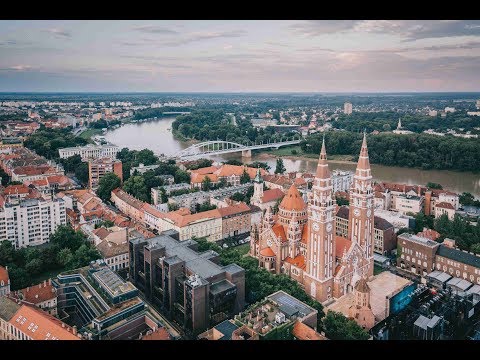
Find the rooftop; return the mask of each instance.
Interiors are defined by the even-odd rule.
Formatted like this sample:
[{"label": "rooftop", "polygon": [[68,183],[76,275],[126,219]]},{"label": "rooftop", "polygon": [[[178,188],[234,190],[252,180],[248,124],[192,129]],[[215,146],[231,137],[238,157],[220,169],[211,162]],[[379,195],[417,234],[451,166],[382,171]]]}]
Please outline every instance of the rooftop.
[{"label": "rooftop", "polygon": [[125,282],[119,275],[114,272],[108,267],[104,266],[100,270],[93,272],[92,276],[97,280],[99,284],[113,296],[121,295],[137,289],[129,282]]},{"label": "rooftop", "polygon": [[472,283],[464,279],[454,277],[447,282],[447,286],[452,286],[457,288],[463,291],[465,291],[472,286]]},{"label": "rooftop", "polygon": [[443,283],[444,283],[453,277],[448,274],[437,270],[435,270],[427,275],[428,278],[434,279]]},{"label": "rooftop", "polygon": [[470,253],[460,250],[448,247],[442,244],[439,247],[436,254],[443,257],[465,264],[478,268],[480,268],[480,257]]},{"label": "rooftop", "polygon": [[439,246],[439,243],[438,243],[427,238],[425,238],[415,235],[407,233],[404,233],[398,236],[398,240],[402,240],[411,241],[421,245],[426,246],[433,248]]},{"label": "rooftop", "polygon": [[13,300],[5,296],[1,296],[3,297],[0,297],[0,319],[2,319],[6,321],[9,321],[15,314],[21,306],[21,305],[18,304]]},{"label": "rooftop", "polygon": [[268,299],[273,301],[279,305],[280,310],[285,309],[285,310],[298,312],[298,316],[302,318],[309,315],[314,312],[318,311],[309,306],[292,296],[285,292],[280,290],[266,297]]}]

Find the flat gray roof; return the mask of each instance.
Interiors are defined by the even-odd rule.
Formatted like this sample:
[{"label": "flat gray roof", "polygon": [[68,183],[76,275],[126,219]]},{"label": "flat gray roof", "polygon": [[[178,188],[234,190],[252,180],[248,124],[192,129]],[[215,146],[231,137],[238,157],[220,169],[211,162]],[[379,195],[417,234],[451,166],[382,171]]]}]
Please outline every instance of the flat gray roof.
[{"label": "flat gray roof", "polygon": [[282,309],[288,309],[284,307],[285,305],[295,310],[298,311],[300,317],[302,318],[316,311],[316,310],[309,306],[292,296],[283,291],[279,291],[266,297],[275,302],[279,305],[280,310]]},{"label": "flat gray roof", "polygon": [[434,279],[443,283],[444,283],[450,279],[452,278],[449,274],[436,270],[427,275],[427,277]]},{"label": "flat gray roof", "polygon": [[471,294],[476,294],[480,295],[480,285],[475,285],[466,291],[468,292],[466,293]]},{"label": "flat gray roof", "polygon": [[[219,254],[209,251],[199,253],[187,246],[192,245],[192,241],[186,241],[180,242],[167,235],[160,234],[159,236],[147,240],[150,248],[165,247],[166,257],[170,258],[174,256],[184,262],[187,269],[205,279],[212,277],[225,272],[223,268],[208,259]],[[170,262],[169,258],[164,260]]]},{"label": "flat gray roof", "polygon": [[462,290],[462,291],[466,291],[467,289],[473,285],[473,284],[468,281],[467,280],[455,277],[456,278],[453,278],[447,282],[447,286],[453,286],[458,288]]},{"label": "flat gray roof", "polygon": [[412,241],[419,244],[433,248],[440,245],[436,242],[426,238],[421,237],[416,235],[405,233],[402,234],[397,237],[402,240]]},{"label": "flat gray roof", "polygon": [[234,289],[235,287],[236,286],[229,281],[225,279],[211,285],[210,288],[210,293],[215,294],[213,295],[224,292],[230,289]]},{"label": "flat gray roof", "polygon": [[129,282],[125,282],[119,275],[114,272],[108,267],[105,267],[100,270],[93,273],[92,275],[108,292],[114,296],[130,292],[136,288]]},{"label": "flat gray roof", "polygon": [[418,319],[415,321],[414,325],[419,327],[425,330],[427,330],[427,328],[432,328],[437,325],[437,324],[440,320],[440,317],[436,316],[438,315],[435,315],[430,319],[422,315],[420,315]]}]

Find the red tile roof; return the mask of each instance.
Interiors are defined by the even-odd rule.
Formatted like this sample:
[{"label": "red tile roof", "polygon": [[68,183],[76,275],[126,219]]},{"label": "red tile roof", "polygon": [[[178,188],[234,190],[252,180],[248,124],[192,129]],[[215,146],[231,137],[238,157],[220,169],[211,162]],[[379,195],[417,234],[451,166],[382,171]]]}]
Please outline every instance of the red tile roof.
[{"label": "red tile roof", "polygon": [[301,255],[298,255],[294,258],[293,259],[290,257],[285,258],[285,260],[284,261],[293,265],[301,269],[305,269],[306,267],[305,259],[303,255],[299,254]]},{"label": "red tile roof", "polygon": [[261,199],[262,203],[266,203],[270,202],[275,201],[284,197],[284,195],[285,195],[283,191],[277,188],[273,189],[272,189],[264,191]]},{"label": "red tile roof", "polygon": [[327,340],[327,338],[323,336],[310,327],[299,321],[296,321],[293,328],[292,333],[295,338],[299,340]]},{"label": "red tile roof", "polygon": [[343,237],[339,236],[335,236],[336,256],[337,257],[342,257],[345,250],[347,253],[353,243],[349,240]]},{"label": "red tile roof", "polygon": [[418,236],[430,239],[430,240],[434,241],[437,239],[441,236],[441,234],[434,230],[430,229],[424,229],[424,231],[417,233],[417,237]]},{"label": "red tile roof", "polygon": [[3,280],[4,286],[8,284],[9,282],[9,278],[8,271],[5,267],[1,266],[0,267],[0,284],[1,284]]},{"label": "red tile roof", "polygon": [[34,340],[80,340],[80,338],[73,334],[73,329],[58,319],[39,309],[23,304],[11,319],[9,323]]},{"label": "red tile roof", "polygon": [[145,335],[140,339],[143,340],[171,340],[170,334],[169,334],[165,328],[162,327],[157,330],[147,335]]},{"label": "red tile roof", "polygon": [[279,208],[289,211],[293,210],[298,211],[306,209],[306,205],[302,197],[297,188],[293,185],[292,185],[283,199],[279,206]]},{"label": "red tile roof", "polygon": [[451,210],[455,210],[454,206],[450,203],[446,202],[442,202],[435,205],[436,209],[437,207]]},{"label": "red tile roof", "polygon": [[22,184],[20,185],[10,185],[5,188],[4,193],[6,195],[24,194],[28,194],[29,192],[29,188],[26,186]]},{"label": "red tile roof", "polygon": [[20,290],[16,294],[15,292],[13,296],[21,300],[23,300],[35,305],[55,298],[57,297],[56,293],[56,289],[52,286],[51,282],[45,282],[40,284],[25,288]]},{"label": "red tile roof", "polygon": [[280,238],[282,242],[286,241],[285,230],[283,226],[281,224],[277,223],[272,227],[272,230],[277,237],[278,238]]},{"label": "red tile roof", "polygon": [[269,257],[276,256],[272,249],[269,247],[267,247],[265,248],[260,251],[260,255],[262,256]]}]

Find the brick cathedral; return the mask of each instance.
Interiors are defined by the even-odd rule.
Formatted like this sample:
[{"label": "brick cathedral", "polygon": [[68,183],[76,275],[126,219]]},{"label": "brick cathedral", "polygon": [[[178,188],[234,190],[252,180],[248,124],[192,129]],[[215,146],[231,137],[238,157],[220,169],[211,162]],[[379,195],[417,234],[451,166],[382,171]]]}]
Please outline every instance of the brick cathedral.
[{"label": "brick cathedral", "polygon": [[[353,182],[350,191],[350,208],[347,238],[335,235],[335,219],[336,203],[334,197],[324,140],[322,146],[312,190],[308,195],[306,202],[293,184],[280,203],[278,213],[273,215],[270,209],[266,211],[258,224],[253,225],[251,235],[250,254],[259,259],[260,266],[275,274],[286,274],[303,285],[307,293],[320,302],[333,298],[339,298],[353,290],[359,279],[373,276],[374,206],[374,194],[365,133]],[[261,186],[255,182],[256,187]]]}]

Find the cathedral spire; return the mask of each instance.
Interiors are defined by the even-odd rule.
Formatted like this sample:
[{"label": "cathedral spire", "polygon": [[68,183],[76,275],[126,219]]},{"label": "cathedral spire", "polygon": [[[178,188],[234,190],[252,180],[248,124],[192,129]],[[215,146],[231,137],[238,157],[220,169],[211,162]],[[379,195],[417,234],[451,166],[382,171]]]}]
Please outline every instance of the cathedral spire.
[{"label": "cathedral spire", "polygon": [[330,173],[328,167],[326,150],[325,143],[325,137],[323,137],[322,146],[316,172],[316,178],[323,179],[331,178],[330,177]]},{"label": "cathedral spire", "polygon": [[371,168],[370,167],[367,144],[366,136],[366,132],[364,130],[364,133],[362,145],[358,161],[357,168],[357,175],[364,175],[359,173],[360,171],[358,170],[368,170]]},{"label": "cathedral spire", "polygon": [[261,167],[257,168],[257,172],[254,180],[255,182],[260,183],[262,182],[261,171],[260,173],[260,168]]}]

